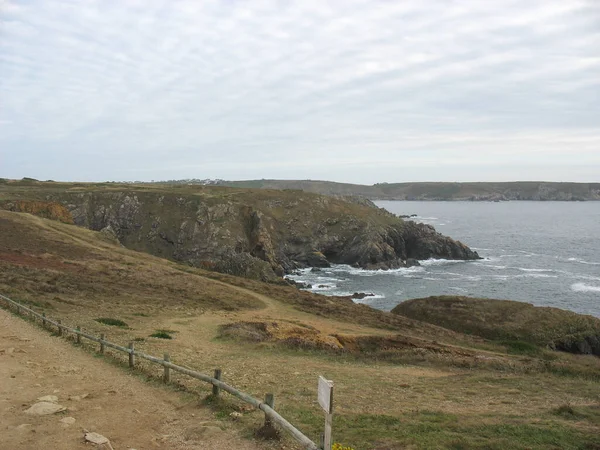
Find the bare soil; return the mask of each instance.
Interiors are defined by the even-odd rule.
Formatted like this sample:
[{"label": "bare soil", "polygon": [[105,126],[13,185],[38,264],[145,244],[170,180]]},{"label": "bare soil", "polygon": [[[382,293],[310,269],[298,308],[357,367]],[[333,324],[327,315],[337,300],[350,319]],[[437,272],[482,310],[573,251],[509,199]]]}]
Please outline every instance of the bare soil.
[{"label": "bare soil", "polygon": [[[230,448],[251,450],[269,448],[265,444],[242,438],[233,424],[215,420],[213,412],[206,407],[199,406],[198,401],[175,392],[150,385],[134,375],[76,348],[58,337],[54,337],[4,310],[0,310],[0,421],[0,448],[16,450],[47,449],[90,449],[91,445],[84,442],[84,430],[96,432],[109,438],[114,449],[225,449]],[[43,416],[31,416],[24,413],[41,396],[56,395],[59,403],[68,409],[64,412]],[[75,423],[68,425],[60,421],[68,417],[75,418]]]}]

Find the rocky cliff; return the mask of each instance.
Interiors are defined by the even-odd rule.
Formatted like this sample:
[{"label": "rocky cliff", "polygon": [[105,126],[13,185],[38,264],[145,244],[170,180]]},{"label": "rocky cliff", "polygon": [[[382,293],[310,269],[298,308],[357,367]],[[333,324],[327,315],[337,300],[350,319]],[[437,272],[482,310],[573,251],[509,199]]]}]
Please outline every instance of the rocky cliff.
[{"label": "rocky cliff", "polygon": [[278,191],[205,187],[158,188],[154,186],[95,188],[89,186],[84,188],[30,189],[26,195],[34,201],[45,201],[66,206],[75,224],[114,235],[126,247],[201,267],[262,280],[274,281],[290,271],[307,266],[326,266],[332,263],[343,263],[369,269],[383,269],[401,267],[410,259],[444,258],[453,259],[478,259],[478,255],[463,244],[438,233],[429,225],[405,222],[382,209],[331,197],[297,191]]}]

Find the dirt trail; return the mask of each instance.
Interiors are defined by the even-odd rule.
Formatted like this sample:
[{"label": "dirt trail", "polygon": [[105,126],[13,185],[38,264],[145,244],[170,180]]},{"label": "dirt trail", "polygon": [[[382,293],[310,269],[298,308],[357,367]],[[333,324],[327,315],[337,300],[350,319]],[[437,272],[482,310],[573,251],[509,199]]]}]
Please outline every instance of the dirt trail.
[{"label": "dirt trail", "polygon": [[[4,310],[0,311],[0,447],[13,450],[48,449],[89,449],[94,446],[83,442],[84,429],[102,434],[110,439],[114,449],[189,449],[218,450],[230,448],[252,450],[267,448],[256,442],[242,439],[233,424],[215,420],[210,410],[198,406],[197,400],[187,401],[179,394],[150,385],[123,370],[78,349],[59,338],[50,335]],[[57,395],[59,404],[67,407],[67,411],[44,416],[34,416],[24,413],[40,396]],[[71,425],[60,422],[68,416],[76,421]]]}]

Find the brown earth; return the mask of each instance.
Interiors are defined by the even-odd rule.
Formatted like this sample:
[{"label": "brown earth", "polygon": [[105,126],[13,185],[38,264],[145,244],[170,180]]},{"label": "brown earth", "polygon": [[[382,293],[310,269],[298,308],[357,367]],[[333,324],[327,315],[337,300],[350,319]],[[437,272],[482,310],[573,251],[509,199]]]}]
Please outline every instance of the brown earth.
[{"label": "brown earth", "polygon": [[[2,448],[14,450],[49,449],[91,449],[83,440],[84,430],[99,433],[109,438],[114,449],[224,449],[229,448],[255,450],[275,447],[243,438],[233,424],[216,420],[211,410],[198,404],[197,400],[186,398],[179,393],[155,387],[143,381],[138,377],[74,347],[58,337],[54,337],[4,310],[0,310],[0,403],[0,440]],[[55,394],[59,403],[68,409],[64,412],[43,416],[31,416],[24,413],[39,397]],[[73,417],[76,423],[69,425],[60,422],[67,417]]]}]

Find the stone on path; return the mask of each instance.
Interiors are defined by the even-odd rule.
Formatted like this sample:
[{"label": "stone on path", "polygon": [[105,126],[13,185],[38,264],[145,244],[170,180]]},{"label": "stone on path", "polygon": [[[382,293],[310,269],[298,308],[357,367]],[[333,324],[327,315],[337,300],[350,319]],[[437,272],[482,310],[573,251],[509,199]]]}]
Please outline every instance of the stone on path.
[{"label": "stone on path", "polygon": [[76,419],[72,417],[66,417],[62,419],[59,421],[63,424],[67,425],[71,425],[75,423],[76,421]]},{"label": "stone on path", "polygon": [[104,449],[114,450],[108,438],[104,436],[94,432],[85,432],[85,441],[90,442],[96,444],[99,448]]},{"label": "stone on path", "polygon": [[68,408],[63,406],[56,403],[46,402],[37,402],[24,412],[27,414],[32,415],[40,415],[38,416],[45,415],[53,414],[64,411]]},{"label": "stone on path", "polygon": [[45,395],[47,396],[40,397],[36,400],[39,402],[44,402],[57,403],[58,401],[58,397],[54,395]]}]

